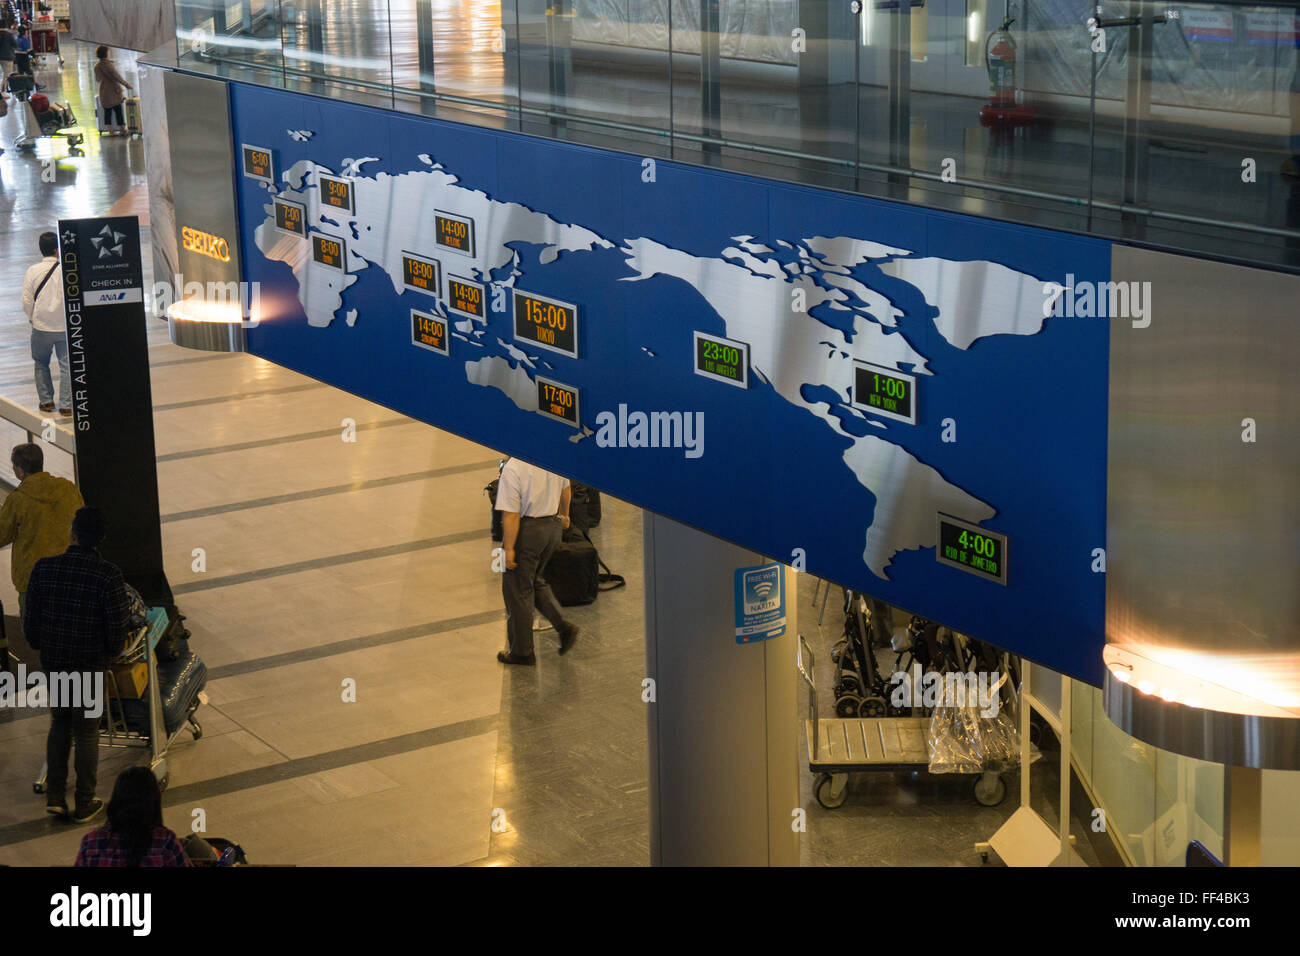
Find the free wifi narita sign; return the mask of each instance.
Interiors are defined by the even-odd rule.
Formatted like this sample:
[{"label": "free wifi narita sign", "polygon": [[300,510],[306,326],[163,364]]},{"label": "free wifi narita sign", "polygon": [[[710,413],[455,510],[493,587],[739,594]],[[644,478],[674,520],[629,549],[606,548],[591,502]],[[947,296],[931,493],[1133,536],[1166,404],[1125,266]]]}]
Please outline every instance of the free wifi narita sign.
[{"label": "free wifi narita sign", "polygon": [[760,566],[735,569],[735,628],[736,642],[740,644],[757,642],[781,636],[786,632],[786,605],[784,568],[780,563],[774,562]]}]

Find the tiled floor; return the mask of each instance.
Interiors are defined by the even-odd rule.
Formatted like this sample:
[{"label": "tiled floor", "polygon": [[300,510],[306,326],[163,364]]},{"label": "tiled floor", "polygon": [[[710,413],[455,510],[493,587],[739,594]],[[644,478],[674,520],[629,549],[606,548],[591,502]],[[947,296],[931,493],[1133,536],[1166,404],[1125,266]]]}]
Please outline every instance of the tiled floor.
[{"label": "tiled floor", "polygon": [[[644,674],[640,513],[609,497],[595,538],[607,563],[628,577],[628,586],[569,612],[584,634],[571,655],[555,656],[552,631],[540,636],[537,668],[505,671],[493,658],[504,637],[498,579],[491,569],[484,484],[496,473],[497,453],[248,356],[211,356],[170,346],[163,323],[149,322],[165,564],[197,652],[211,670],[200,741],[183,732],[171,752],[165,822],[183,833],[202,817],[208,833],[237,839],[255,862],[283,864],[645,864],[649,858],[645,721],[637,689]],[[809,816],[804,863],[976,863],[970,844],[991,834],[1012,808],[979,808],[969,797],[969,781],[886,776],[862,780],[846,807],[829,813],[816,805],[806,772],[800,775]],[[9,150],[0,157],[0,282],[16,290],[40,232],[55,218],[143,208],[144,176],[139,142],[90,136],[83,159],[59,161],[56,183],[41,183],[39,160]],[[47,721],[41,713],[0,713],[0,864],[59,864],[71,861],[83,830],[50,822],[30,787],[42,758]],[[26,326],[11,295],[8,320],[0,325],[0,395],[33,406]],[[88,50],[69,46],[64,72],[43,78],[88,119]],[[100,794],[138,753],[106,753],[101,757]],[[826,649],[839,634],[833,624],[817,634],[814,611],[805,607],[806,633]],[[7,549],[0,552],[0,600],[15,611]],[[0,122],[0,142],[11,143],[18,124],[14,114]],[[1050,772],[1035,768],[1037,791],[1053,793]],[[51,471],[70,474],[68,460],[51,452]],[[356,442],[343,441],[344,418],[357,422]],[[23,439],[0,425],[0,442]],[[810,601],[812,581],[804,580],[800,600]]]}]

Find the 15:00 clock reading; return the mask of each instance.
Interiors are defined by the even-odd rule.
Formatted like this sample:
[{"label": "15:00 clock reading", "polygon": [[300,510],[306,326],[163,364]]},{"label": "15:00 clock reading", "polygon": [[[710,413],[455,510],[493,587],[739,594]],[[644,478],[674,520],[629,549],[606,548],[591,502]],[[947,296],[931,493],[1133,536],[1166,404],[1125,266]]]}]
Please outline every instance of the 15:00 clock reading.
[{"label": "15:00 clock reading", "polygon": [[575,306],[532,293],[516,290],[514,294],[514,339],[578,358],[577,332],[578,312]]}]

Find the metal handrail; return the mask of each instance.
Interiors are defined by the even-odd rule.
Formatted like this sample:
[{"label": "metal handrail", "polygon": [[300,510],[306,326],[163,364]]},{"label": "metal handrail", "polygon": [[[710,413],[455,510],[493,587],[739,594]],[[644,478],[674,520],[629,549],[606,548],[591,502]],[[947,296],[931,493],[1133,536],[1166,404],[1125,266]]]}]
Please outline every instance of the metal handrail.
[{"label": "metal handrail", "polygon": [[[815,760],[820,751],[819,742],[819,715],[816,697],[816,688],[812,674],[812,670],[815,665],[815,657],[801,632],[798,636],[796,652],[796,665],[801,677],[807,685],[809,694],[809,713],[812,730],[812,751],[809,756],[810,760]],[[805,651],[807,656],[807,666],[804,662]]]}]

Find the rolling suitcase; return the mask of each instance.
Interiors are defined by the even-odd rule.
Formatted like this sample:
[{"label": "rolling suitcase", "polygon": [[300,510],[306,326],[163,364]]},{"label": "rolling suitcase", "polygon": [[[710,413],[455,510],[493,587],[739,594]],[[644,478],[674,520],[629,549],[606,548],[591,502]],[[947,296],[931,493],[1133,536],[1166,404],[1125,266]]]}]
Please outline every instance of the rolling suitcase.
[{"label": "rolling suitcase", "polygon": [[129,96],[124,99],[123,107],[126,129],[131,135],[142,135],[142,126],[140,100],[138,96]]},{"label": "rolling suitcase", "polygon": [[107,131],[107,127],[104,121],[104,113],[101,107],[98,95],[94,96],[94,111],[96,120],[96,128],[99,133],[103,133]]}]

